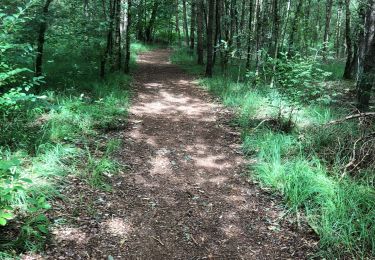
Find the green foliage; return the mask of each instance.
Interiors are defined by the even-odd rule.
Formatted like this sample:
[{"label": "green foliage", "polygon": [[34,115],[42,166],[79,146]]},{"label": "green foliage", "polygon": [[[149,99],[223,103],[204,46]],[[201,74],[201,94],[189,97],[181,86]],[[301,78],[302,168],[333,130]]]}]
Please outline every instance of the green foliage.
[{"label": "green foliage", "polygon": [[29,18],[25,14],[26,10],[33,4],[30,2],[24,7],[18,7],[16,13],[8,15],[0,8],[0,88],[0,110],[6,111],[10,109],[15,109],[19,108],[19,105],[28,101],[35,101],[36,97],[28,92],[32,87],[40,84],[42,79],[41,77],[31,77],[31,79],[27,79],[25,75],[32,72],[28,67],[21,67],[22,65],[14,61],[14,57],[25,57],[31,54],[32,47],[28,44],[18,43],[16,36],[19,31]]},{"label": "green foliage", "polygon": [[[276,86],[284,97],[295,103],[304,103],[313,101],[329,101],[331,97],[325,95],[324,88],[326,84],[325,81],[332,73],[327,72],[320,68],[320,64],[314,56],[307,57],[303,57],[297,54],[291,58],[288,58],[288,53],[280,53],[280,57],[276,59],[269,57],[267,63],[264,67],[265,78],[269,79],[273,77]],[[248,72],[250,77],[252,72]],[[267,82],[263,82],[263,84],[267,84]],[[264,78],[261,75],[260,78]]]},{"label": "green foliage", "polygon": [[[348,114],[350,108],[327,106],[325,102],[308,102],[315,94],[308,90],[315,88],[317,80],[324,80],[327,75],[320,68],[320,64],[312,60],[304,60],[297,57],[291,61],[286,61],[277,68],[277,85],[270,89],[267,82],[262,75],[255,88],[254,81],[242,82],[229,78],[216,77],[201,80],[202,86],[221,98],[224,104],[235,107],[237,112],[237,123],[242,127],[243,150],[246,155],[256,157],[256,162],[251,166],[253,177],[258,179],[262,185],[269,187],[282,195],[291,213],[303,212],[303,214],[295,214],[298,222],[306,220],[320,237],[320,244],[323,251],[319,253],[320,257],[335,258],[351,256],[355,258],[372,256],[375,251],[374,221],[375,201],[374,182],[372,166],[368,164],[357,170],[354,177],[345,172],[345,166],[350,160],[354,144],[360,136],[374,131],[374,127],[364,129],[354,122],[347,121],[337,125],[324,125],[328,122]],[[195,59],[189,58],[179,50],[172,61],[191,71],[196,70]],[[294,101],[298,101],[302,98],[307,102],[298,102],[298,110]],[[289,125],[293,127],[287,131],[279,131]],[[322,96],[316,92],[317,97]]]}]

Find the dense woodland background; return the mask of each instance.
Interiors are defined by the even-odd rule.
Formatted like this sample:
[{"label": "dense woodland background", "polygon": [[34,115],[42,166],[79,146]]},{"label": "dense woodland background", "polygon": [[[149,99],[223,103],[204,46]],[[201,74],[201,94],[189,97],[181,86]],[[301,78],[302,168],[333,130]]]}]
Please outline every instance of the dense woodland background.
[{"label": "dense woodland background", "polygon": [[175,50],[170,60],[200,78],[201,85],[222,99],[223,103],[234,108],[238,117],[232,123],[242,128],[245,155],[256,158],[256,165],[252,165],[251,176],[283,196],[291,214],[295,214],[298,223],[303,217],[320,237],[321,254],[330,257],[373,257],[375,250],[375,200],[374,185],[375,155],[374,96],[375,72],[375,0],[370,0],[128,0],[1,0],[0,13],[0,249],[0,258],[6,259],[22,252],[43,249],[51,222],[44,213],[51,208],[48,202],[57,196],[67,174],[77,174],[95,188],[109,190],[106,180],[106,173],[115,173],[120,166],[110,155],[121,145],[119,140],[99,142],[101,136],[108,131],[121,129],[125,123],[131,88],[131,71],[136,70],[135,55],[141,51],[169,46]]}]

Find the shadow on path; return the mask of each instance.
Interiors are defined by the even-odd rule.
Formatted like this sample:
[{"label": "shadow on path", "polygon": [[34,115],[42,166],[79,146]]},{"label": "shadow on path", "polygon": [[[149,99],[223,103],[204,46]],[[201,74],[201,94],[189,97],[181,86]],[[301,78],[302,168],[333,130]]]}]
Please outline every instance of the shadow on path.
[{"label": "shadow on path", "polygon": [[168,61],[170,50],[156,50],[140,55],[138,70],[135,76],[135,96],[130,110],[129,125],[125,131],[113,133],[117,138],[121,138],[125,142],[118,158],[130,167],[129,171],[113,178],[113,192],[109,193],[92,191],[85,187],[72,189],[70,196],[77,196],[83,190],[91,195],[92,201],[85,201],[87,209],[91,205],[94,212],[85,211],[77,218],[73,218],[75,224],[54,232],[53,243],[48,253],[50,259],[107,259],[109,255],[116,259],[306,259],[313,253],[316,242],[311,234],[299,230],[286,220],[280,221],[283,211],[278,198],[273,197],[247,181],[245,175],[247,171],[246,162],[241,155],[239,134],[229,127],[230,113],[220,105],[212,101],[212,98],[195,84],[193,78]]}]

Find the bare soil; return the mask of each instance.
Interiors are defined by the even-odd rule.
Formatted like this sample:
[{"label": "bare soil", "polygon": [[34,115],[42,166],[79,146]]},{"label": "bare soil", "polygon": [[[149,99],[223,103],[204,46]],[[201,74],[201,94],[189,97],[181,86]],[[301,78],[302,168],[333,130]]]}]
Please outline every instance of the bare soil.
[{"label": "bare soil", "polygon": [[311,258],[316,249],[317,239],[308,228],[297,228],[296,224],[284,217],[285,210],[279,199],[249,180],[248,162],[241,156],[240,133],[228,125],[233,115],[196,84],[194,78],[169,62],[170,49],[159,49],[139,55],[137,72],[135,73],[134,96],[126,129],[113,132],[108,138],[119,138],[124,142],[117,158],[120,162],[129,166],[127,170],[111,178],[112,191],[108,192],[93,189],[80,179],[70,178],[69,184],[63,192],[68,199],[55,202],[55,210],[51,216],[56,224],[53,230],[53,235],[45,253],[38,257],[44,259],[302,259]]}]

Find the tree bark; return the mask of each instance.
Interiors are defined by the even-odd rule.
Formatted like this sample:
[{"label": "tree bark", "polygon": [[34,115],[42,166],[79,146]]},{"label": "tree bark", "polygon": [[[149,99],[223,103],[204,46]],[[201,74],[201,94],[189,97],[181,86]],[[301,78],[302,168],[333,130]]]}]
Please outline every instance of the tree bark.
[{"label": "tree bark", "polygon": [[113,41],[114,43],[113,34],[114,28],[115,8],[116,0],[110,0],[109,3],[109,23],[107,35],[107,43],[106,48],[104,54],[102,58],[100,69],[100,77],[104,79],[107,61],[109,58],[111,67],[112,67],[113,61]]},{"label": "tree bark", "polygon": [[214,47],[213,64],[215,64],[216,63],[217,53],[218,46],[220,46],[221,38],[221,24],[222,8],[222,4],[223,0],[216,0],[215,22],[215,28],[214,43]]},{"label": "tree bark", "polygon": [[336,27],[336,39],[335,43],[336,59],[339,59],[340,55],[341,45],[340,47],[341,37],[341,21],[343,4],[342,0],[339,0],[338,2]]},{"label": "tree bark", "polygon": [[115,0],[114,9],[115,7],[114,14],[115,12],[114,25],[114,51],[115,49],[114,57],[114,61],[112,65],[111,71],[113,72],[121,69],[122,57],[121,35],[121,1],[123,0]]},{"label": "tree bark", "polygon": [[296,49],[295,44],[295,36],[298,32],[298,26],[300,15],[301,15],[303,0],[298,0],[294,17],[291,27],[291,31],[289,39],[288,48],[288,57],[292,57],[293,56]]},{"label": "tree bark", "polygon": [[354,42],[354,49],[353,58],[350,66],[352,71],[353,77],[354,78],[355,76],[358,82],[358,79],[360,70],[360,66],[362,63],[364,54],[365,38],[365,32],[364,27],[366,19],[366,12],[365,8],[366,4],[365,2],[361,2],[359,5],[358,10],[358,14],[359,22],[356,23],[356,27],[354,31],[356,32],[356,36],[357,40],[355,41]]},{"label": "tree bark", "polygon": [[137,40],[141,41],[145,41],[144,28],[144,4],[143,0],[140,0],[137,7],[137,19],[136,32],[137,30],[136,36]]},{"label": "tree bark", "polygon": [[351,19],[350,4],[350,0],[345,0],[345,7],[346,11],[345,18],[345,34],[346,42],[347,56],[345,68],[343,78],[346,79],[352,79],[352,67],[353,51],[352,47],[351,28]]},{"label": "tree bark", "polygon": [[130,50],[131,42],[131,34],[132,18],[131,12],[132,4],[132,0],[127,0],[128,4],[127,13],[127,17],[126,34],[125,57],[124,69],[124,73],[129,74],[130,70],[130,59],[131,54]]},{"label": "tree bark", "polygon": [[189,35],[188,28],[187,13],[186,0],[182,0],[183,2],[183,30],[184,30],[186,46],[189,46]]},{"label": "tree bark", "polygon": [[256,26],[256,34],[255,38],[256,44],[256,72],[258,75],[259,71],[260,55],[260,53],[261,35],[261,14],[260,16],[261,8],[261,0],[256,0],[255,12]]},{"label": "tree bark", "polygon": [[371,91],[374,86],[375,82],[375,19],[375,0],[369,0],[368,3],[366,13],[366,20],[364,28],[365,32],[364,45],[364,50],[363,61],[361,65],[362,69],[357,85],[357,92],[358,108],[362,111],[366,111],[369,106],[371,94]]},{"label": "tree bark", "polygon": [[250,0],[249,7],[248,27],[247,47],[246,60],[246,69],[249,70],[251,66],[251,59],[252,35],[252,28],[253,10],[253,0]]},{"label": "tree bark", "polygon": [[215,4],[215,0],[208,0],[208,14],[207,33],[207,55],[206,74],[205,72],[206,77],[212,77],[213,73],[213,32],[214,20]]},{"label": "tree bark", "polygon": [[199,65],[203,65],[204,63],[203,58],[204,60],[203,47],[203,4],[203,0],[197,0],[197,43],[197,51],[198,61],[197,61]]},{"label": "tree bark", "polygon": [[37,43],[37,48],[35,66],[35,76],[39,78],[42,74],[43,58],[44,50],[45,36],[47,28],[47,16],[49,11],[49,7],[53,0],[47,0],[44,5],[42,10],[42,14],[41,21],[39,27],[39,31]]},{"label": "tree bark", "polygon": [[145,35],[146,41],[150,43],[153,40],[152,37],[154,26],[156,19],[157,13],[159,6],[159,1],[157,0],[155,0],[153,4],[152,10],[151,17],[148,23],[145,31]]},{"label": "tree bark", "polygon": [[196,15],[196,0],[191,0],[191,19],[190,36],[190,49],[193,50],[194,50],[195,44],[195,33]]},{"label": "tree bark", "polygon": [[177,35],[178,39],[178,43],[180,47],[181,45],[181,34],[179,22],[179,0],[176,0],[176,10],[175,19],[176,17],[175,24],[175,28]]},{"label": "tree bark", "polygon": [[276,61],[278,57],[279,46],[278,41],[279,43],[279,28],[280,18],[279,13],[278,0],[273,0],[273,23],[272,40],[273,44],[271,52],[271,55],[273,55],[274,63],[273,62],[271,82],[270,86],[273,87],[274,85],[275,80],[276,64],[277,66]]},{"label": "tree bark", "polygon": [[327,53],[329,41],[330,28],[331,20],[331,16],[332,10],[333,0],[327,0],[326,7],[325,27],[323,42],[323,47],[322,51],[323,57],[323,61],[326,61],[327,57]]}]

